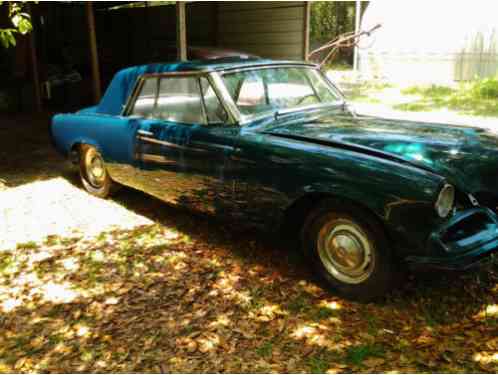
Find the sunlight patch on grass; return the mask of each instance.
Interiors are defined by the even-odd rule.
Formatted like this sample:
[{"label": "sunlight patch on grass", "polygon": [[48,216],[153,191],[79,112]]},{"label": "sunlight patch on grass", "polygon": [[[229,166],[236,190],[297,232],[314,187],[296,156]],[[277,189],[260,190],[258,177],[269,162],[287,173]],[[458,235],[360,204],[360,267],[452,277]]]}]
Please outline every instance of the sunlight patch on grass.
[{"label": "sunlight patch on grass", "polygon": [[279,316],[287,315],[287,312],[282,311],[281,307],[277,304],[266,303],[259,308],[255,310],[251,310],[249,313],[249,317],[257,321],[267,322],[272,320]]},{"label": "sunlight patch on grass", "polygon": [[49,283],[41,287],[40,292],[41,290],[42,299],[48,302],[57,303],[68,303],[74,301],[78,297],[78,293],[77,293],[72,289],[72,285],[66,282],[58,284],[49,281]]},{"label": "sunlight patch on grass", "polygon": [[473,359],[476,363],[477,362],[484,364],[498,364],[498,352],[491,353],[487,352],[480,352],[482,353],[478,353],[474,354]]},{"label": "sunlight patch on grass", "polygon": [[393,107],[396,109],[411,111],[430,111],[445,108],[466,114],[482,116],[498,116],[498,79],[483,79],[485,80],[461,83],[455,87],[451,87],[435,85],[427,86],[411,86],[400,91],[402,95],[412,96],[411,100],[407,102],[398,104]]},{"label": "sunlight patch on grass", "polygon": [[485,306],[485,308],[480,311],[475,317],[478,318],[482,319],[491,318],[498,318],[498,304],[492,304]]},{"label": "sunlight patch on grass", "polygon": [[342,307],[340,303],[336,301],[328,301],[324,300],[319,303],[320,308],[321,306],[330,310],[340,310]]},{"label": "sunlight patch on grass", "polygon": [[2,301],[0,305],[3,312],[7,313],[11,311],[12,311],[23,304],[22,300],[14,298],[9,298],[3,301]]},{"label": "sunlight patch on grass", "polygon": [[35,249],[43,239],[56,235],[65,238],[84,235],[88,237],[92,237],[102,232],[113,228],[124,229],[129,229],[142,225],[149,225],[153,223],[150,219],[135,213],[112,201],[103,200],[92,196],[74,186],[61,176],[49,180],[33,182],[0,192],[0,216],[2,223],[0,230],[0,249],[16,248],[30,250]]},{"label": "sunlight patch on grass", "polygon": [[79,264],[79,260],[75,257],[70,257],[63,259],[61,263],[62,263],[63,267],[69,272],[74,272],[78,270],[80,265]]},{"label": "sunlight patch on grass", "polygon": [[331,343],[329,338],[330,334],[330,330],[329,327],[321,324],[313,323],[304,323],[299,325],[291,332],[290,337],[291,337],[297,340],[302,340],[304,339],[307,345],[327,346]]}]

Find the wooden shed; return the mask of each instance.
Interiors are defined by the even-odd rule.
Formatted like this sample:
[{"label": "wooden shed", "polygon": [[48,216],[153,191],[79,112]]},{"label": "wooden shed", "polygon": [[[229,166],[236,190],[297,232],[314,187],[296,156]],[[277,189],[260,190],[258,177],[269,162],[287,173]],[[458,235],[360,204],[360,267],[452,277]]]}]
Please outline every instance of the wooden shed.
[{"label": "wooden shed", "polygon": [[[26,49],[31,49],[30,75],[29,84],[33,86],[34,107],[48,106],[58,110],[61,105],[70,103],[75,107],[97,102],[115,72],[124,67],[141,64],[185,59],[188,46],[226,48],[274,59],[304,60],[307,55],[309,44],[309,3],[305,1],[281,2],[191,2],[41,2],[31,8],[34,31],[16,54],[29,55]],[[73,79],[54,79],[61,71],[69,69],[70,64]],[[173,45],[177,54],[176,58],[168,53]]]}]

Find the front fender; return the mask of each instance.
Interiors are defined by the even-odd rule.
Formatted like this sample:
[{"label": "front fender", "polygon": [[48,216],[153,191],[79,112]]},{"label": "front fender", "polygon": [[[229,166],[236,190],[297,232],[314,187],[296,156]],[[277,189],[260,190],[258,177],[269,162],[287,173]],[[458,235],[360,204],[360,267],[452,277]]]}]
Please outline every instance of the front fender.
[{"label": "front fender", "polygon": [[403,257],[413,254],[427,254],[426,241],[434,227],[440,224],[441,220],[435,213],[433,200],[429,196],[410,199],[396,194],[365,188],[360,188],[361,184],[356,184],[355,188],[346,185],[321,183],[319,184],[307,185],[295,193],[293,203],[309,195],[328,196],[351,202],[367,210],[381,223],[398,254]]}]

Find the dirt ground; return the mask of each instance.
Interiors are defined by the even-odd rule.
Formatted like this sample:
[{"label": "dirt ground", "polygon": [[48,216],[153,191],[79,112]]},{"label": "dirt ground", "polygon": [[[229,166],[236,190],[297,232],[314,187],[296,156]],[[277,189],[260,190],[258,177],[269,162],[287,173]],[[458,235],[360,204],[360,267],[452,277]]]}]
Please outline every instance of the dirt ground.
[{"label": "dirt ground", "polygon": [[316,280],[301,254],[283,249],[279,239],[232,227],[225,223],[170,207],[140,192],[124,189],[110,200],[96,199],[80,189],[76,172],[51,148],[48,135],[49,114],[35,117],[19,116],[0,119],[0,372],[396,372],[498,372],[498,266],[467,274],[409,275],[407,283],[386,297],[369,304],[354,303],[337,297]]}]

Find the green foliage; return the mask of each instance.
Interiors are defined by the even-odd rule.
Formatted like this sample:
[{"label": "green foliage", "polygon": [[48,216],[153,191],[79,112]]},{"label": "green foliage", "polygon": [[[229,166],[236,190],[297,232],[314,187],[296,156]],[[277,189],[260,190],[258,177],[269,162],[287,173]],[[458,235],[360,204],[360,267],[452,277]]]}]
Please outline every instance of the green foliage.
[{"label": "green foliage", "polygon": [[301,293],[295,298],[290,301],[286,306],[289,311],[295,314],[302,312],[310,307],[309,295],[306,293]]},{"label": "green foliage", "polygon": [[481,97],[486,97],[490,99],[498,99],[498,78],[487,78],[479,81],[475,81],[471,87],[472,93],[473,91],[474,96]]},{"label": "green foliage", "polygon": [[270,357],[272,353],[273,347],[273,343],[270,341],[268,341],[264,343],[256,349],[256,354],[261,357]]},{"label": "green foliage", "polygon": [[331,39],[340,34],[354,30],[355,18],[355,3],[342,1],[335,2],[321,1],[317,1],[311,3],[310,32],[311,41],[326,41]]},{"label": "green foliage", "polygon": [[344,85],[343,92],[347,99],[353,101],[359,101],[373,103],[380,103],[379,99],[374,97],[372,94],[376,93],[389,88],[394,87],[390,84],[385,82],[363,82],[365,83],[357,84],[352,83]]},{"label": "green foliage", "polygon": [[327,372],[331,366],[338,365],[341,361],[341,357],[340,353],[333,351],[323,350],[318,353],[309,357],[307,361],[308,372],[318,374],[322,374]]},{"label": "green foliage", "polygon": [[370,357],[382,357],[384,354],[384,349],[380,345],[370,344],[360,345],[349,347],[346,354],[346,361],[352,364],[357,365],[361,365],[364,360]]},{"label": "green foliage", "polygon": [[11,22],[13,27],[6,28],[0,29],[0,42],[4,48],[8,48],[16,45],[16,34],[24,35],[28,33],[32,30],[31,18],[29,14],[24,11],[25,6],[25,2],[8,2],[0,1],[0,7],[7,8],[9,18]]},{"label": "green foliage", "polygon": [[398,109],[412,111],[427,111],[440,108],[446,108],[462,112],[473,115],[494,116],[498,115],[498,78],[487,78],[485,79],[463,83],[455,88],[437,85],[425,86],[415,86],[402,90],[401,93],[405,95],[412,95],[417,96],[416,100],[394,106]]},{"label": "green foliage", "polygon": [[316,374],[322,374],[326,372],[329,366],[329,362],[327,360],[317,356],[312,356],[308,361],[308,365],[311,373]]},{"label": "green foliage", "polygon": [[452,94],[454,90],[450,88],[445,86],[436,85],[432,85],[427,87],[421,86],[415,86],[409,87],[401,91],[403,94],[412,95],[420,95],[437,97],[438,96],[444,96]]}]

